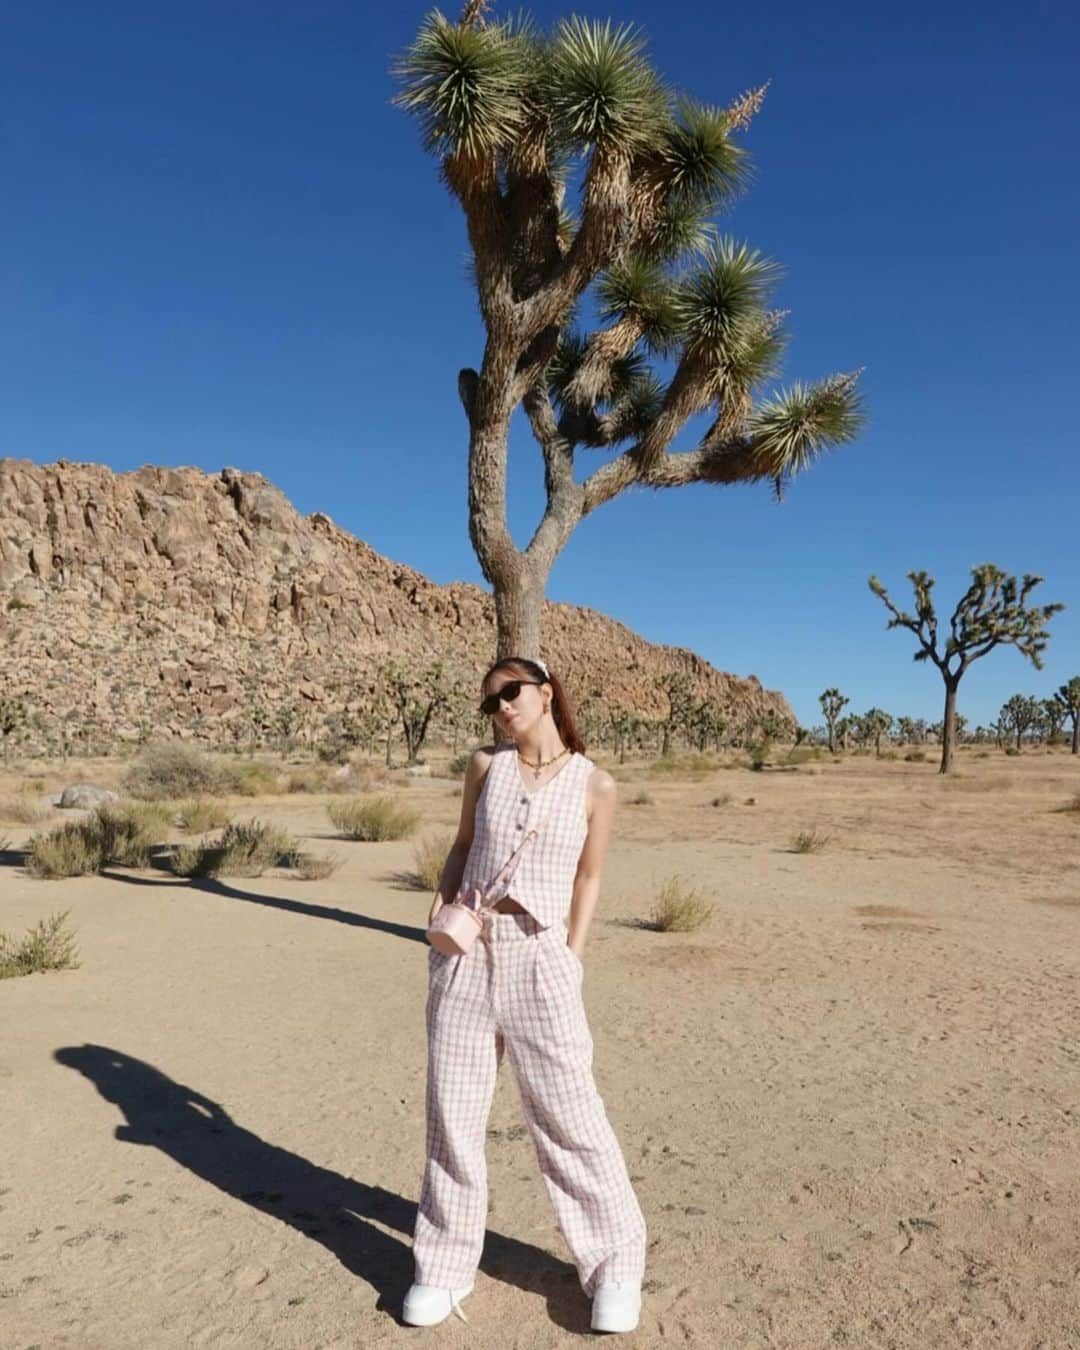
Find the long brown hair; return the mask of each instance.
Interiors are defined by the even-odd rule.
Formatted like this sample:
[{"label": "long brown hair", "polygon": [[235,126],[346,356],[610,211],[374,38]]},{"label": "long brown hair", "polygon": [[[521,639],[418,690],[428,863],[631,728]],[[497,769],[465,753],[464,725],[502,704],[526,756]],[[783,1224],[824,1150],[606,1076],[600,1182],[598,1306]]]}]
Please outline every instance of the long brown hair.
[{"label": "long brown hair", "polygon": [[554,722],[565,745],[573,752],[585,754],[585,743],[577,727],[569,698],[555,673],[545,674],[543,668],[530,658],[509,656],[496,661],[486,672],[480,685],[483,690],[488,679],[495,671],[507,669],[526,678],[550,683],[553,693],[551,711]]}]

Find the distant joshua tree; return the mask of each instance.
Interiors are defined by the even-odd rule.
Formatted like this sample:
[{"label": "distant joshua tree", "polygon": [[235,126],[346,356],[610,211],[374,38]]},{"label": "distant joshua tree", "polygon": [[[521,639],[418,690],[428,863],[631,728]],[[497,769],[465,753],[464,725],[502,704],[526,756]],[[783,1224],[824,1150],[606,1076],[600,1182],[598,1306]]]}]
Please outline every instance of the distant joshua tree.
[{"label": "distant joshua tree", "polygon": [[28,720],[28,710],[24,699],[12,696],[0,696],[0,735],[2,739],[4,764],[8,762],[10,745],[13,739],[23,732]]},{"label": "distant joshua tree", "polygon": [[1011,733],[1015,738],[1015,747],[1019,752],[1024,737],[1031,728],[1038,726],[1041,714],[1040,701],[1031,695],[1014,694],[1002,707],[999,714],[998,725],[1007,733]]},{"label": "distant joshua tree", "polygon": [[[442,180],[463,210],[472,255],[471,272],[486,333],[482,365],[459,372],[458,389],[469,427],[468,484],[469,534],[481,568],[494,593],[498,656],[540,650],[540,613],[550,568],[586,515],[630,489],[769,481],[777,495],[828,448],[854,440],[862,421],[856,371],[761,394],[776,379],[785,342],[784,313],[768,305],[778,268],[747,245],[718,235],[710,218],[730,203],[748,180],[747,152],[736,141],[764,100],[764,87],[745,94],[726,107],[705,106],[671,90],[645,56],[643,39],[630,27],[573,16],[544,34],[527,19],[489,21],[483,0],[469,0],[456,24],[433,9],[394,66],[397,105],[419,118],[425,148],[438,157]],[[508,438],[512,416],[522,405],[544,461],[546,509],[526,549],[518,551],[506,521]],[[708,412],[711,422],[696,448],[675,453],[672,442],[697,414]],[[574,461],[577,451],[617,452],[577,482]],[[578,328],[591,286],[600,325],[589,333]],[[649,355],[673,358],[674,372],[666,384],[649,364]]]},{"label": "distant joshua tree", "polygon": [[837,688],[828,688],[819,697],[819,701],[822,707],[828,731],[828,744],[830,752],[835,753],[836,749],[836,738],[837,722],[844,707],[849,703],[849,699],[841,694]]},{"label": "distant joshua tree", "polygon": [[989,562],[972,568],[972,582],[949,619],[950,631],[941,650],[938,640],[938,621],[931,595],[935,580],[922,570],[906,573],[914,588],[917,617],[896,608],[881,582],[874,575],[869,578],[870,589],[881,599],[893,616],[886,629],[902,626],[909,629],[920,642],[913,660],[933,662],[941,672],[946,691],[940,772],[944,774],[950,771],[956,735],[956,694],[961,679],[971,664],[998,645],[1014,645],[1038,670],[1042,668],[1041,654],[1049,641],[1045,623],[1065,606],[1059,602],[1028,608],[1024,605],[1032,589],[1044,578],[1025,573],[1021,583]]},{"label": "distant joshua tree", "polygon": [[1061,706],[1064,718],[1071,720],[1072,728],[1071,751],[1074,755],[1080,753],[1080,675],[1077,675],[1059,688],[1053,696],[1054,700]]}]

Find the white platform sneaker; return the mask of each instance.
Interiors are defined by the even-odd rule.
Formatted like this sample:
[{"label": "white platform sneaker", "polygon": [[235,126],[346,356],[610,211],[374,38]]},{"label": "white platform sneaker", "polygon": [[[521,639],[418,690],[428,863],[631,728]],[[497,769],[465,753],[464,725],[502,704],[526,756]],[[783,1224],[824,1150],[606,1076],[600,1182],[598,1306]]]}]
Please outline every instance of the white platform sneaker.
[{"label": "white platform sneaker", "polygon": [[460,1306],[460,1301],[473,1291],[474,1283],[453,1290],[430,1285],[413,1283],[405,1296],[402,1315],[404,1321],[412,1325],[423,1326],[434,1325],[444,1320],[452,1311],[468,1324],[468,1320]]},{"label": "white platform sneaker", "polygon": [[622,1332],[634,1330],[638,1324],[641,1306],[641,1287],[637,1282],[616,1281],[602,1284],[596,1288],[593,1294],[591,1328],[599,1331]]}]

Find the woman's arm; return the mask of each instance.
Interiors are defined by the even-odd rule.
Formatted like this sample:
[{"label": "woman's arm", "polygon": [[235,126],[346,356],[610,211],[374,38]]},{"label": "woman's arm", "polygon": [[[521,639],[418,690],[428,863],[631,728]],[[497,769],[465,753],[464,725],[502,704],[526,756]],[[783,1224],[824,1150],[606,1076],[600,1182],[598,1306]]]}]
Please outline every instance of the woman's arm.
[{"label": "woman's arm", "polygon": [[607,771],[595,768],[590,776],[587,786],[588,833],[580,856],[574,883],[568,930],[568,945],[582,961],[587,932],[598,901],[603,868],[612,832],[617,795],[617,783]]},{"label": "woman's arm", "polygon": [[476,749],[470,758],[463,785],[461,809],[457,835],[445,862],[433,899],[428,918],[429,925],[443,904],[451,900],[459,889],[473,838],[475,825],[475,806],[495,748],[489,746]]}]

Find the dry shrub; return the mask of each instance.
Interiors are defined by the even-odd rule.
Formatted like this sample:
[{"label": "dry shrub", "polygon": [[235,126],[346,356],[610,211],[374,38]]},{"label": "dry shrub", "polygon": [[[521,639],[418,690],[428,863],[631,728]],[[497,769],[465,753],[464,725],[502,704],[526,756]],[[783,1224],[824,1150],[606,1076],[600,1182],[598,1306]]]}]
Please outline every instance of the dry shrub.
[{"label": "dry shrub", "polygon": [[821,852],[831,840],[831,835],[815,830],[798,832],[793,837],[791,843],[793,852],[803,854]]},{"label": "dry shrub", "polygon": [[328,803],[327,812],[332,823],[339,832],[349,839],[367,841],[382,841],[402,838],[412,833],[421,816],[415,809],[398,804],[390,793],[385,793],[367,797],[356,797]]},{"label": "dry shrub", "polygon": [[196,834],[223,827],[230,823],[232,818],[229,810],[222,802],[211,799],[195,797],[179,803],[176,808],[175,816],[178,827],[186,833]]},{"label": "dry shrub", "polygon": [[253,796],[277,793],[279,789],[277,776],[269,767],[256,761],[222,760],[184,742],[162,742],[149,744],[141,752],[123,779],[124,790],[133,797],[168,799],[230,795]]},{"label": "dry shrub", "polygon": [[292,770],[286,776],[284,786],[286,793],[292,794],[297,793],[323,793],[330,790],[329,784],[333,770],[331,766],[326,764],[305,766]]},{"label": "dry shrub", "polygon": [[1014,783],[1012,776],[972,777],[950,774],[945,777],[943,781],[948,790],[960,792],[985,792],[1010,789]]},{"label": "dry shrub", "polygon": [[1058,809],[1064,813],[1073,814],[1080,818],[1080,792],[1076,792],[1070,800]]},{"label": "dry shrub", "polygon": [[914,750],[906,752],[903,758],[905,762],[926,762],[928,758],[927,752],[920,750]]},{"label": "dry shrub", "polygon": [[633,805],[655,805],[654,799],[646,790],[641,789],[632,797],[628,799],[628,804]]},{"label": "dry shrub", "polygon": [[652,926],[661,931],[677,932],[693,931],[703,926],[711,917],[715,907],[705,899],[698,888],[685,888],[679,875],[668,879],[661,888],[652,911]]},{"label": "dry shrub", "polygon": [[722,807],[730,804],[733,800],[731,794],[726,792],[713,797],[710,802],[711,807]]},{"label": "dry shrub", "polygon": [[298,880],[323,880],[334,874],[340,868],[342,860],[339,856],[331,854],[319,855],[294,851],[283,863]]},{"label": "dry shrub", "polygon": [[173,873],[183,876],[212,876],[225,875],[250,877],[262,875],[269,867],[289,865],[287,860],[299,853],[295,839],[281,827],[253,821],[228,824],[218,839],[199,845],[182,845],[174,851],[171,861]]},{"label": "dry shrub", "polygon": [[132,867],[146,867],[149,863],[151,850],[167,834],[168,818],[166,810],[158,803],[138,803],[126,804],[104,803],[84,820],[67,822],[45,833],[33,835],[27,846],[25,866],[29,875],[41,879],[54,879],[98,873],[109,864]]},{"label": "dry shrub", "polygon": [[0,798],[0,820],[14,823],[32,825],[39,824],[50,815],[50,810],[32,798],[29,791],[25,789],[15,794]]},{"label": "dry shrub", "polygon": [[53,914],[30,929],[20,942],[5,933],[0,933],[0,980],[49,971],[77,968],[75,933],[64,925],[69,910]]},{"label": "dry shrub", "polygon": [[688,753],[680,755],[670,752],[657,758],[646,764],[645,773],[654,776],[697,776],[713,772],[726,766],[720,757],[710,752],[702,753]]},{"label": "dry shrub", "polygon": [[414,847],[415,871],[414,876],[417,889],[434,892],[440,882],[442,871],[449,853],[456,839],[456,831],[445,830],[435,834],[431,834],[418,841]]}]

